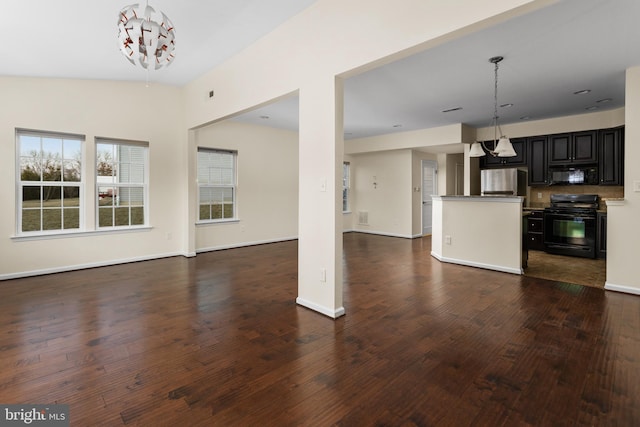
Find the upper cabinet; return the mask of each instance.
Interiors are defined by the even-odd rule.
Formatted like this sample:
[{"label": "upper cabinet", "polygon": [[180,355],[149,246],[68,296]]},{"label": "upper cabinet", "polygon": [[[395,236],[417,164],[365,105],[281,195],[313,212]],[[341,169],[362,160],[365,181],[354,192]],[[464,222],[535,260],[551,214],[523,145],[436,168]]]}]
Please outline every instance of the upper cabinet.
[{"label": "upper cabinet", "polygon": [[558,134],[549,136],[548,157],[548,166],[562,166],[570,164],[592,164],[598,162],[598,146],[597,141],[598,131],[586,131],[584,132],[579,132],[563,134]]},{"label": "upper cabinet", "polygon": [[[549,171],[560,166],[569,168],[575,165],[589,165],[593,170],[597,170],[597,179],[599,185],[624,185],[624,126],[615,128],[537,136],[510,139],[517,154],[515,157],[495,157],[489,154],[480,158],[480,169],[493,168],[518,167],[526,166],[528,170],[528,186],[543,186],[550,185]],[[493,148],[493,141],[485,143],[489,148]]]},{"label": "upper cabinet", "polygon": [[544,185],[548,184],[547,150],[547,136],[539,136],[537,137],[531,137],[527,139],[528,161],[528,186]]},{"label": "upper cabinet", "polygon": [[615,128],[613,129],[605,129],[599,131],[598,155],[599,160],[598,165],[599,181],[600,185],[623,185],[624,181],[624,146],[623,142],[624,138],[624,128]]},{"label": "upper cabinet", "polygon": [[[516,157],[495,157],[485,151],[486,155],[480,158],[480,169],[490,168],[527,166],[527,161],[526,138],[512,138],[511,141],[513,148],[516,153]],[[493,140],[484,144],[490,148],[493,147]]]}]

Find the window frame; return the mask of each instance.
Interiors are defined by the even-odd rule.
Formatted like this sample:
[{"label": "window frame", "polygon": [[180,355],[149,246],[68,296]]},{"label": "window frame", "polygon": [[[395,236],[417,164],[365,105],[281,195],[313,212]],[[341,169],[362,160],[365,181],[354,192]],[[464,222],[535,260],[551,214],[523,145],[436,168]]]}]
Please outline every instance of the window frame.
[{"label": "window frame", "polygon": [[[197,147],[196,160],[196,181],[197,185],[196,198],[196,224],[211,224],[233,222],[239,221],[238,208],[238,150],[212,148],[208,147]],[[229,154],[233,156],[233,170],[231,175],[233,180],[233,184],[222,184],[202,183],[200,180],[200,153],[208,153],[212,154],[216,153],[225,154]],[[215,218],[201,219],[201,192],[203,188],[211,188],[232,189],[232,202],[231,204],[233,213],[232,217],[224,218],[224,199],[222,203],[222,218]],[[211,210],[213,205],[210,202],[209,206]]]},{"label": "window frame", "polygon": [[[343,164],[343,185],[342,210],[343,213],[350,213],[351,211],[351,166],[350,162],[344,161]],[[346,173],[344,172],[346,168]]]},{"label": "window frame", "polygon": [[[94,167],[94,182],[95,230],[101,232],[107,232],[113,230],[125,230],[146,228],[150,227],[149,179],[150,173],[150,168],[149,143],[145,141],[126,140],[113,138],[101,137],[96,137],[94,145],[95,146]],[[99,175],[99,169],[98,165],[99,157],[99,145],[110,145],[114,146],[113,151],[115,146],[143,148],[143,160],[142,164],[143,170],[142,176],[143,182],[120,182],[100,183],[98,177],[103,175]],[[129,205],[128,210],[128,225],[117,224],[116,213],[117,206],[112,203],[112,218],[111,225],[100,225],[101,209],[105,211],[105,207],[100,207],[100,187],[127,188],[137,188],[142,189],[142,224],[132,224],[133,217],[132,212],[133,208],[138,207]],[[114,157],[113,162],[113,166],[117,165],[119,170],[123,163],[132,164],[134,162],[127,162],[117,161]],[[115,180],[116,175],[112,175]]]},{"label": "window frame", "polygon": [[[86,180],[85,149],[86,139],[85,135],[62,132],[48,131],[20,128],[15,128],[16,166],[15,171],[15,189],[16,211],[15,232],[17,237],[50,236],[81,233],[85,231],[85,211],[86,201],[85,184]],[[65,157],[64,142],[61,143],[61,156],[60,160],[61,168],[60,180],[45,181],[41,172],[39,181],[22,180],[22,136],[29,137],[35,137],[40,139],[40,153],[43,153],[43,139],[59,139],[63,141],[77,141],[80,147],[79,158]],[[24,187],[40,187],[40,229],[23,231],[24,219]],[[52,229],[45,229],[44,220],[46,210],[54,210],[45,207],[43,203],[43,192],[45,187],[57,187],[61,188],[60,205],[60,228]],[[71,160],[78,161],[77,173],[79,173],[79,181],[65,181],[65,163]],[[64,203],[65,197],[63,188],[77,187],[78,197],[78,207],[72,205],[65,207]],[[65,209],[77,209],[78,221],[78,227],[65,228]],[[28,210],[37,210],[33,207]]]}]

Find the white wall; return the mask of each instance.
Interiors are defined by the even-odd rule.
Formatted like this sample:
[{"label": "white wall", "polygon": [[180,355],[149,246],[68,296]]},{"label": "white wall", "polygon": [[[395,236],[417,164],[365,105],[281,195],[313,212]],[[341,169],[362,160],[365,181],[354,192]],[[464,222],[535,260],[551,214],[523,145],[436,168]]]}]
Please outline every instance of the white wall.
[{"label": "white wall", "polygon": [[230,223],[200,224],[196,226],[196,252],[298,238],[298,133],[264,126],[251,125],[230,121],[225,121],[195,130],[195,146],[200,147],[234,150],[238,151],[237,166],[237,210],[240,221]]},{"label": "white wall", "polygon": [[[185,192],[186,182],[186,157],[183,112],[180,101],[180,89],[154,84],[149,87],[142,83],[0,77],[0,170],[0,191],[3,207],[0,211],[0,279],[111,263],[179,254],[183,253],[183,238],[186,228]],[[104,232],[35,240],[15,239],[16,229],[16,150],[15,128],[72,133],[86,135],[83,171],[85,180],[86,220],[88,230],[95,229],[95,187],[93,183],[95,151],[95,137],[149,141],[150,173],[149,190],[150,230],[123,233]]]},{"label": "white wall", "polygon": [[[352,172],[355,182],[353,187],[357,200],[354,211],[353,228],[357,231],[402,237],[411,237],[413,233],[412,210],[413,195],[412,190],[413,183],[412,162],[413,156],[411,150],[396,150],[385,152],[354,155],[356,166]],[[367,212],[369,225],[359,224],[359,212]]]},{"label": "white wall", "polygon": [[[364,138],[353,139],[345,142],[345,153],[353,154],[402,149],[421,148],[436,146],[459,146],[463,141],[465,125],[460,124],[451,125],[433,128],[402,132],[397,132]],[[460,147],[460,152],[462,151],[462,147]]]},{"label": "white wall", "polygon": [[[503,198],[442,196],[434,199],[434,232],[432,238],[432,254],[441,261],[473,266],[517,274],[521,274],[522,240],[522,200],[518,198]],[[437,224],[440,230],[435,230]]]},{"label": "white wall", "polygon": [[[619,108],[605,111],[540,120],[524,121],[520,123],[501,125],[502,131],[511,138],[553,134],[560,133],[609,128],[620,126],[625,123],[625,108]],[[478,140],[489,140],[493,139],[493,127],[477,128],[477,136]]]},{"label": "white wall", "polygon": [[638,243],[640,239],[640,228],[638,220],[640,216],[640,192],[634,191],[635,184],[640,182],[640,170],[638,166],[640,159],[640,67],[634,67],[626,71],[625,105],[625,178],[624,201],[614,204],[608,204],[607,227],[607,275],[605,289],[608,289],[640,294],[640,276],[637,265]]}]

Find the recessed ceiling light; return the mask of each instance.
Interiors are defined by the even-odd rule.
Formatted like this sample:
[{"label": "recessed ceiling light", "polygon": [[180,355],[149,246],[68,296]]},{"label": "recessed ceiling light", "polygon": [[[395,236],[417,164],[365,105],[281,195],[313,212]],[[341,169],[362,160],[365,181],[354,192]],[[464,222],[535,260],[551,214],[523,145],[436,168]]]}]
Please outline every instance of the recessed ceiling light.
[{"label": "recessed ceiling light", "polygon": [[443,113],[447,113],[450,112],[462,110],[462,107],[455,107],[453,108],[442,110]]},{"label": "recessed ceiling light", "polygon": [[512,103],[508,103],[500,105],[500,107],[505,108],[509,108],[514,106],[514,104]]},{"label": "recessed ceiling light", "polygon": [[402,127],[402,124],[395,124],[394,123],[393,128],[398,128]]},{"label": "recessed ceiling light", "polygon": [[524,116],[520,117],[520,120],[528,120],[532,117],[528,116]]},{"label": "recessed ceiling light", "polygon": [[264,119],[265,120],[270,119],[270,116],[264,115],[259,116],[260,119]]},{"label": "recessed ceiling light", "polygon": [[580,95],[587,94],[591,92],[591,90],[587,89],[583,90],[580,90],[572,93],[575,95]]},{"label": "recessed ceiling light", "polygon": [[613,98],[605,98],[603,99],[597,100],[596,103],[607,103],[613,100],[611,99]]},{"label": "recessed ceiling light", "polygon": [[595,110],[599,108],[598,106],[591,106],[584,109],[588,110]]}]

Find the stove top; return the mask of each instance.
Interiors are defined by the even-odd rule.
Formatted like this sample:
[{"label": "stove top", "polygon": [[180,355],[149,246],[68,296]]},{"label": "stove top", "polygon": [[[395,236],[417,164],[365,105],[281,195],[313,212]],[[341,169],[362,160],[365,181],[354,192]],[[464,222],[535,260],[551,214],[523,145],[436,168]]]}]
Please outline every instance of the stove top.
[{"label": "stove top", "polygon": [[551,205],[550,209],[561,209],[579,211],[595,211],[598,207],[598,195],[588,194],[552,194],[550,197]]}]

